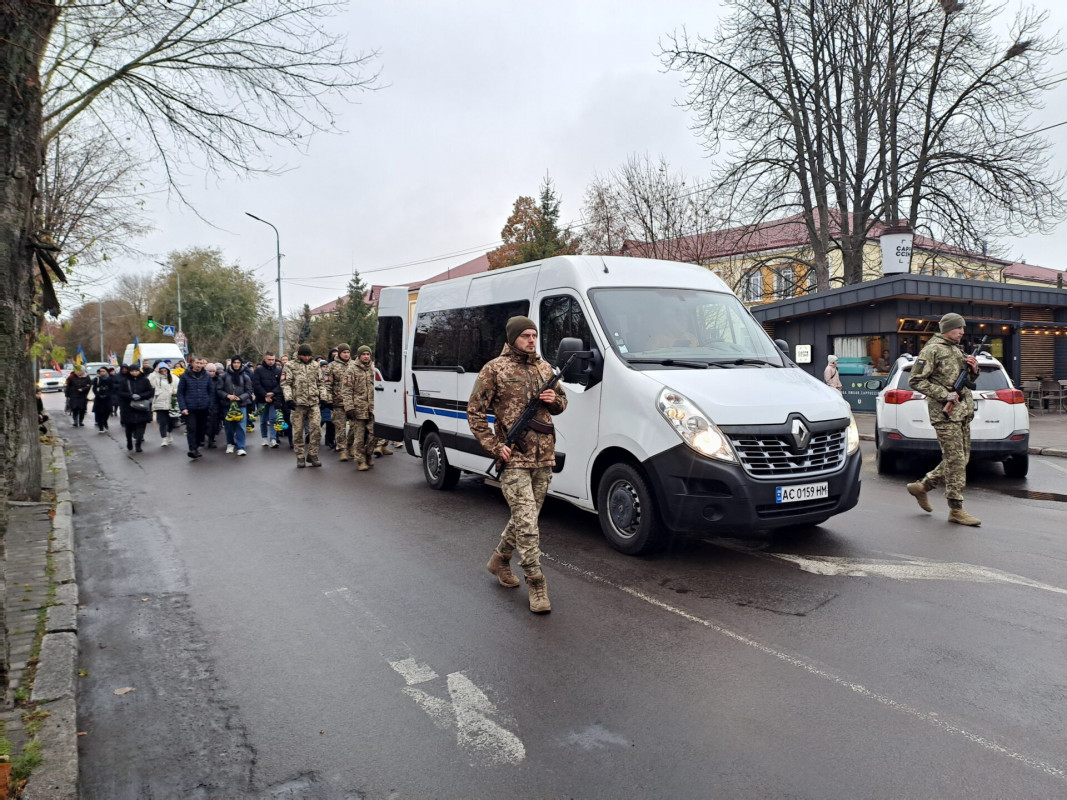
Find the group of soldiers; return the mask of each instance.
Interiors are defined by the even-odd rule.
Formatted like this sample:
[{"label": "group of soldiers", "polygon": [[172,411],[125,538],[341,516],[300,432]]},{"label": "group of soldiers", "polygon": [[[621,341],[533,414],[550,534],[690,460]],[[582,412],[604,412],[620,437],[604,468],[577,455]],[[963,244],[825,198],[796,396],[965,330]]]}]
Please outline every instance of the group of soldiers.
[{"label": "group of soldiers", "polygon": [[356,460],[358,471],[366,471],[374,467],[373,456],[375,452],[385,455],[392,453],[387,443],[374,437],[374,370],[371,347],[365,345],[359,346],[354,359],[349,344],[342,343],[337,346],[338,357],[323,369],[313,360],[311,347],[305,344],[298,347],[296,359],[288,361],[283,369],[281,383],[286,406],[290,413],[298,468],[321,466],[319,447],[321,436],[320,402],[329,405],[335,431],[335,439],[341,462]]}]

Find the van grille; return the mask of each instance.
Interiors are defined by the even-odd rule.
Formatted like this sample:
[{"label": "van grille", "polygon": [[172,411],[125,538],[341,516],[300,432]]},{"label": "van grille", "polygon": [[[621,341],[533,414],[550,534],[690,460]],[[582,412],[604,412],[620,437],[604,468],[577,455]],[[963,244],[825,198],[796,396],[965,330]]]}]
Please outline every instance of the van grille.
[{"label": "van grille", "polygon": [[790,452],[791,437],[785,435],[765,434],[734,434],[730,438],[746,472],[753,477],[769,479],[819,475],[832,472],[839,468],[845,460],[846,429],[833,431],[814,435],[807,450],[799,455]]}]

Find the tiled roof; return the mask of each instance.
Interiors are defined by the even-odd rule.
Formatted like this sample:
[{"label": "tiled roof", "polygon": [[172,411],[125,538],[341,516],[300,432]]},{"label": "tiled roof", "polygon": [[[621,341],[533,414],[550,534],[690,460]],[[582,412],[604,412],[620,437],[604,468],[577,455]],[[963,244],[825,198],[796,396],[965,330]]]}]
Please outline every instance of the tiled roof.
[{"label": "tiled roof", "polygon": [[409,289],[416,289],[428,284],[446,280],[485,272],[489,270],[489,263],[487,254],[482,254],[476,258],[440,273],[430,278],[419,282],[408,284]]},{"label": "tiled roof", "polygon": [[1056,284],[1060,276],[1064,275],[1063,271],[1040,266],[1017,262],[1008,267],[1004,272],[1005,277]]}]

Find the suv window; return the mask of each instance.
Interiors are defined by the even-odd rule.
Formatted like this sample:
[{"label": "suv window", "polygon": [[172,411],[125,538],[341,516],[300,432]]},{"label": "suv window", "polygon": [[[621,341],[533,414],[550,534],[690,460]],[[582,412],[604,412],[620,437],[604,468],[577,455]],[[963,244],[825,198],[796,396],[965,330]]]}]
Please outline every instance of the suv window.
[{"label": "suv window", "polygon": [[[994,391],[1011,388],[1005,372],[1001,367],[994,365],[981,365],[975,389],[981,391]],[[892,388],[909,389],[908,381],[912,367],[908,365],[899,371],[899,379],[895,386],[892,382],[892,375],[886,384]]]}]

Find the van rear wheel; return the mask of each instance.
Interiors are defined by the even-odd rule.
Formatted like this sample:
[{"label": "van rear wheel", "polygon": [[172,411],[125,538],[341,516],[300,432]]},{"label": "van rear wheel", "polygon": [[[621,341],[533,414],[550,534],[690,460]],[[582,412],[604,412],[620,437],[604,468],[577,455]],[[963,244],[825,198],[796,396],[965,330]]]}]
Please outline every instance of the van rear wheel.
[{"label": "van rear wheel", "polygon": [[449,465],[445,449],[438,433],[430,432],[425,437],[422,446],[422,457],[424,477],[431,488],[439,490],[451,490],[457,485],[461,475],[460,470]]},{"label": "van rear wheel", "polygon": [[619,462],[607,468],[600,480],[598,487],[598,513],[602,531],[612,547],[626,554],[635,555],[653,551],[664,544],[665,534],[661,527],[653,495],[641,473],[631,465]]}]

